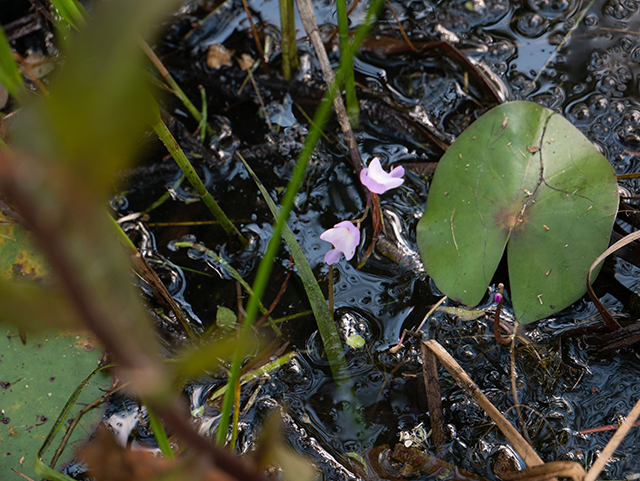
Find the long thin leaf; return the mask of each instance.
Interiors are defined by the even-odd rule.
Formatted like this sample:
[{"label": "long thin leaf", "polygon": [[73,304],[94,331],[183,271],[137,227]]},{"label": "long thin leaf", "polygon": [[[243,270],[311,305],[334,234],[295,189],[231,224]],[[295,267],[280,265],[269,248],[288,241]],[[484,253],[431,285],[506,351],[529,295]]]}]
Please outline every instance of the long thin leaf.
[{"label": "long thin leaf", "polygon": [[83,6],[76,0],[51,0],[51,2],[59,13],[67,23],[77,30],[84,26],[88,17],[87,13]]},{"label": "long thin leaf", "polygon": [[[333,318],[326,301],[304,254],[288,225],[284,223],[282,234],[288,246],[297,268],[312,308],[335,380],[343,379],[348,373],[342,343]],[[243,158],[239,155],[242,161],[259,188],[273,215],[277,220],[281,215],[280,211],[266,189],[253,171]]]},{"label": "long thin leaf", "polygon": [[210,193],[193,167],[183,151],[163,121],[160,119],[152,125],[154,130],[184,174],[188,180],[197,192],[205,205],[218,221],[228,235],[235,234],[244,246],[248,244],[246,239],[229,219]]},{"label": "long thin leaf", "polygon": [[348,37],[348,18],[346,4],[345,0],[336,0],[336,12],[338,21],[339,39],[339,44],[341,56],[341,65],[345,73],[344,77],[346,104],[349,120],[353,128],[357,127],[359,123],[359,108],[358,101],[356,96],[355,79],[353,67],[353,58],[355,50],[351,48]]},{"label": "long thin leaf", "polygon": [[169,442],[168,437],[160,419],[147,404],[147,413],[150,425],[159,447],[162,453],[165,458],[175,458],[174,454]]}]

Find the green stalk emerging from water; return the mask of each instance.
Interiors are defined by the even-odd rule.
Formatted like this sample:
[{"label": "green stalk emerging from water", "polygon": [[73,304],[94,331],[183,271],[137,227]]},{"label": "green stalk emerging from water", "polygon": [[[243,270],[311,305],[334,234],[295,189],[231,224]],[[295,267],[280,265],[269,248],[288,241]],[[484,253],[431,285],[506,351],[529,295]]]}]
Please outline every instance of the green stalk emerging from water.
[{"label": "green stalk emerging from water", "polygon": [[229,219],[206,188],[201,179],[193,167],[183,151],[163,121],[160,118],[153,126],[154,130],[172,156],[200,197],[205,205],[218,221],[228,235],[236,235],[244,247],[248,244],[246,239]]},{"label": "green stalk emerging from water", "polygon": [[282,37],[281,41],[282,55],[282,72],[285,79],[290,79],[292,74],[292,70],[296,69],[299,64],[297,53],[294,4],[294,0],[279,0],[281,24],[281,33]]},{"label": "green stalk emerging from water", "polygon": [[345,0],[336,0],[336,10],[338,21],[339,44],[341,55],[341,67],[344,73],[344,79],[346,102],[346,108],[349,120],[353,128],[357,127],[359,123],[359,107],[356,95],[354,71],[353,70],[353,56],[356,50],[350,46],[348,35],[348,21],[347,10]]}]

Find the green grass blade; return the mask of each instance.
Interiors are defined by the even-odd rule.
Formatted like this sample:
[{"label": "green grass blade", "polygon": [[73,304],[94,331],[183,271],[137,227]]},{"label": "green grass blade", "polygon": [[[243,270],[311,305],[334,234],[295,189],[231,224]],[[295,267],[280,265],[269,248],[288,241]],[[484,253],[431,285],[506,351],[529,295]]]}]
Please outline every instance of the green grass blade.
[{"label": "green grass blade", "polygon": [[9,93],[15,98],[20,98],[20,97],[24,91],[24,83],[17,64],[13,56],[11,48],[2,28],[0,28],[0,83],[5,86]]},{"label": "green grass blade", "polygon": [[[241,376],[240,381],[241,385],[243,385],[250,381],[258,378],[282,366],[291,360],[294,356],[296,352],[290,352],[256,369],[252,370]],[[210,402],[218,398],[223,395],[225,395],[228,389],[228,385],[224,385],[215,391],[209,396],[208,401]]]},{"label": "green grass blade", "polygon": [[40,476],[45,479],[52,481],[75,481],[74,479],[67,476],[45,465],[36,455],[34,462],[34,471]]},{"label": "green grass blade", "polygon": [[[343,346],[332,315],[318,283],[309,265],[303,252],[286,222],[283,226],[282,234],[288,246],[297,268],[316,319],[317,324],[335,380],[341,380],[348,376],[348,371],[344,357]],[[245,160],[240,156],[247,169],[259,188],[276,220],[282,216],[278,208],[265,188]]]},{"label": "green grass blade", "polygon": [[218,221],[228,235],[235,234],[245,247],[248,243],[246,239],[229,219],[206,188],[201,179],[193,167],[183,151],[163,121],[160,119],[152,125],[154,130],[174,159],[198,194],[205,205]]},{"label": "green grass blade", "polygon": [[292,74],[292,70],[297,69],[299,62],[297,51],[294,4],[294,0],[279,0],[280,15],[281,23],[281,32],[282,38],[281,42],[282,54],[282,72],[285,79],[290,79]]},{"label": "green grass blade", "polygon": [[170,459],[175,457],[169,442],[168,437],[160,419],[149,406],[150,405],[145,404],[150,425],[159,447],[164,457]]},{"label": "green grass blade", "polygon": [[51,2],[65,21],[75,29],[78,30],[84,26],[88,17],[87,13],[83,6],[76,0],[51,0]]},{"label": "green grass blade", "polygon": [[201,97],[202,109],[201,118],[199,122],[200,135],[200,139],[201,143],[204,143],[206,138],[207,128],[208,107],[207,103],[206,94],[204,87],[200,86],[199,87],[201,93]]}]

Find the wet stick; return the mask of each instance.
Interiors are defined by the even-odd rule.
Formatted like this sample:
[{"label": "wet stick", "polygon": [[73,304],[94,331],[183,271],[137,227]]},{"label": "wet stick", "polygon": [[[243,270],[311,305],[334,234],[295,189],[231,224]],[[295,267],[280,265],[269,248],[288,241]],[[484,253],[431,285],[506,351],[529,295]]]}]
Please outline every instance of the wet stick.
[{"label": "wet stick", "polygon": [[449,353],[435,340],[427,340],[422,343],[433,352],[451,375],[453,376],[459,386],[463,388],[485,411],[491,418],[527,464],[529,466],[542,465],[543,461],[535,451],[524,439],[520,434],[493,405],[480,390],[473,381]]},{"label": "wet stick", "polygon": [[584,481],[595,481],[596,478],[600,473],[626,435],[640,415],[640,400],[638,400],[630,412],[625,420],[620,426],[600,455],[593,464],[591,468],[584,479]]},{"label": "wet stick", "polygon": [[228,235],[236,235],[245,248],[249,243],[246,239],[229,219],[206,188],[185,154],[163,121],[160,118],[153,126],[154,130],[172,156],[200,197],[205,205],[218,221]]},{"label": "wet stick", "polygon": [[444,445],[446,440],[445,436],[443,415],[442,408],[442,398],[438,378],[437,365],[436,358],[433,352],[422,341],[421,346],[423,374],[430,419],[433,432],[433,440],[437,450],[440,454],[440,448]]}]

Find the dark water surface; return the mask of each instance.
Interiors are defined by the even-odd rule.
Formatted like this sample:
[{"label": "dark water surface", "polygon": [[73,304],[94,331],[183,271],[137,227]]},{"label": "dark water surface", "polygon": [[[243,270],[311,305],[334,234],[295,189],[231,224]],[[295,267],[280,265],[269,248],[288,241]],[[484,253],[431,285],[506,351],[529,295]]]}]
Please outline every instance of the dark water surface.
[{"label": "dark water surface", "polygon": [[[354,259],[334,266],[336,323],[345,337],[358,332],[366,341],[365,349],[346,348],[356,398],[340,394],[332,381],[312,316],[307,316],[282,323],[282,337],[296,353],[294,360],[275,373],[243,388],[239,452],[250,450],[262,420],[280,406],[288,413],[286,432],[292,445],[315,461],[329,479],[348,479],[353,468],[346,453],[358,453],[366,459],[368,450],[403,439],[429,429],[418,344],[410,340],[397,354],[390,351],[404,328],[414,330],[440,295],[423,271],[418,259],[414,230],[425,206],[429,175],[408,167],[418,162],[437,161],[441,153],[408,130],[402,131],[372,106],[383,99],[418,122],[432,122],[442,138],[451,139],[491,106],[472,79],[466,91],[462,68],[439,54],[397,55],[366,52],[356,62],[357,81],[362,85],[363,117],[357,136],[365,161],[377,155],[385,166],[404,164],[409,170],[404,186],[380,197],[385,221],[397,238],[392,240],[413,261],[403,267],[375,252],[360,271],[356,267],[371,242],[371,224],[364,222],[363,239]],[[205,65],[206,48],[215,42],[256,57],[254,42],[247,36],[248,23],[238,1],[192,32],[191,25],[206,14],[201,8],[186,6],[157,50],[193,99],[199,99],[198,84],[206,88],[212,122],[225,136],[205,150],[198,169],[224,210],[254,238],[253,251],[239,254],[215,225],[158,225],[211,219],[186,183],[174,191],[172,199],[150,213],[148,219],[127,226],[138,230],[140,243],[149,259],[169,263],[157,268],[196,325],[211,326],[221,305],[237,311],[236,285],[222,266],[196,250],[171,248],[172,243],[186,238],[201,243],[228,260],[250,283],[271,234],[271,217],[257,189],[233,153],[242,152],[275,199],[280,199],[308,125],[298,107],[310,113],[320,93],[317,70],[303,70],[296,82],[286,83],[276,76],[277,55],[269,77],[257,69],[256,78],[273,128],[270,132],[250,84],[237,94],[245,75],[235,65],[214,71]],[[528,99],[562,113],[601,149],[618,173],[636,172],[640,145],[640,14],[638,1],[596,0],[560,51],[552,56],[589,2],[562,0],[484,0],[392,2],[409,36],[416,41],[448,39],[499,78],[509,100]],[[596,325],[601,321],[593,304],[583,299],[570,308],[529,328],[516,351],[517,386],[526,426],[535,448],[544,460],[573,460],[589,467],[610,438],[611,432],[581,435],[579,430],[621,422],[640,395],[640,363],[635,350],[624,350],[604,360],[587,353],[587,337],[560,338],[562,333],[577,326]],[[322,258],[330,246],[318,236],[339,221],[361,217],[366,202],[334,124],[312,160],[289,224],[326,293],[328,269]],[[512,421],[516,421],[510,389],[509,347],[497,347],[492,331],[493,298],[487,293],[481,306],[490,316],[470,321],[439,312],[431,317],[425,329],[449,350],[490,399]],[[448,447],[444,460],[493,480],[492,461],[505,440],[485,413],[440,369]],[[144,210],[181,176],[159,149],[153,164],[123,175],[127,190],[112,203],[121,216]],[[603,302],[624,322],[636,322],[638,314],[628,303],[637,297],[640,271],[622,260],[608,261],[598,285]],[[184,390],[203,432],[214,434],[218,412],[215,404],[205,408],[207,395],[225,382],[225,373],[216,371]],[[640,431],[632,429],[601,477],[618,480],[640,473]],[[115,401],[105,420],[121,438],[149,445],[143,414],[135,405],[123,411]],[[277,319],[310,309],[295,270],[272,316]],[[276,0],[249,2],[262,29],[274,35],[279,27]],[[264,304],[269,305],[278,293],[291,263],[284,248],[278,258]],[[319,24],[335,24],[332,2],[316,2]],[[387,12],[378,33],[399,37],[393,17]],[[178,105],[167,108],[192,131],[196,128]],[[275,334],[265,327],[255,337],[266,344]],[[620,181],[635,196],[638,181]],[[359,6],[352,18],[355,26],[364,16]],[[311,50],[303,39],[300,46],[303,53]],[[186,148],[198,163],[197,149]],[[305,53],[303,65],[315,61]],[[431,479],[426,475],[415,475],[409,479]]]}]

